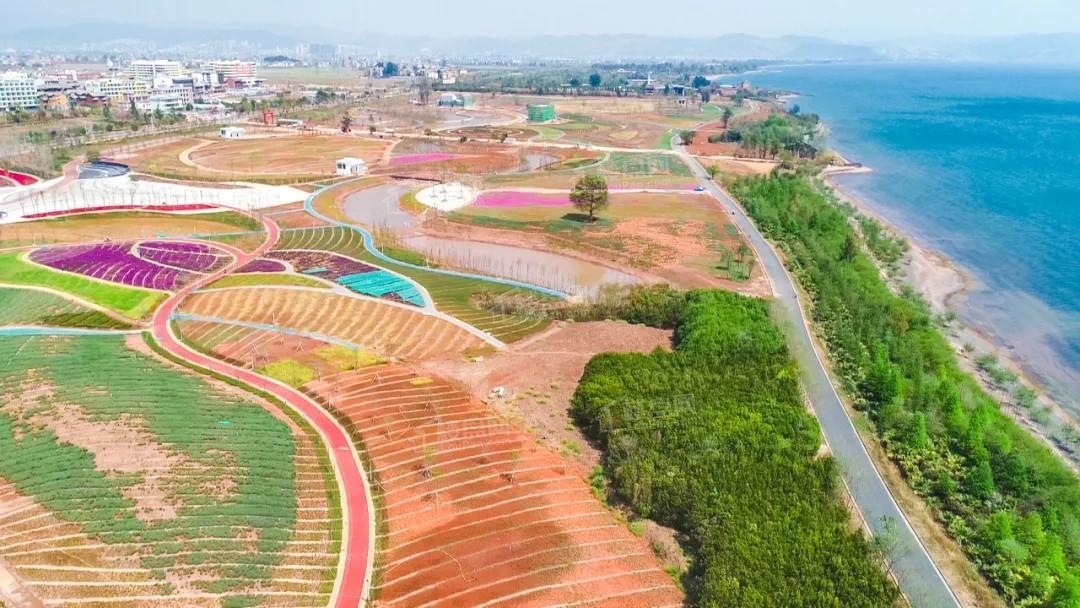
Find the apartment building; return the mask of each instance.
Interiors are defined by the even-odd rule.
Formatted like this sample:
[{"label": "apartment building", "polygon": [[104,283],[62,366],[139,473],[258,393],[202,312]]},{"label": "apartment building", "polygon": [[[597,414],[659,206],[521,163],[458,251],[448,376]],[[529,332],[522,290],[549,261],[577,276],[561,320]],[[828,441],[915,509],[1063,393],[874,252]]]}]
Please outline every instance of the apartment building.
[{"label": "apartment building", "polygon": [[36,109],[39,104],[39,95],[37,83],[34,79],[21,72],[5,72],[0,75],[0,111],[8,111],[20,108],[25,110]]}]

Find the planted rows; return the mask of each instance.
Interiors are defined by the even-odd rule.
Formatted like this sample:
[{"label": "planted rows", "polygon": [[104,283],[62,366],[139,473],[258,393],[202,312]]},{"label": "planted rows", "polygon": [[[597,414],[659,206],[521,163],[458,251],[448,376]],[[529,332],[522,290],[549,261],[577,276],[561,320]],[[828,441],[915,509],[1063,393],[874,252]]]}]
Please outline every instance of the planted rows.
[{"label": "planted rows", "polygon": [[53,294],[36,290],[0,287],[0,326],[9,326],[36,325],[52,327],[68,327],[102,329],[128,329],[130,324],[114,319],[99,311],[90,309]]},{"label": "planted rows", "polygon": [[137,249],[138,256],[158,264],[186,270],[205,273],[215,271],[227,265],[231,260],[231,256],[224,254],[204,243],[156,241],[146,241],[138,244]]},{"label": "planted rows", "polygon": [[226,321],[272,325],[293,333],[308,332],[338,339],[389,356],[410,360],[418,360],[436,357],[459,356],[466,351],[486,347],[482,340],[444,319],[415,310],[333,293],[255,287],[233,289],[226,291],[211,290],[194,294],[183,303],[183,312]]},{"label": "planted rows", "polygon": [[0,476],[11,484],[7,491],[25,506],[0,515],[0,556],[45,602],[113,602],[141,605],[250,605],[267,604],[292,606],[325,603],[336,570],[335,525],[322,464],[312,437],[256,404],[133,349],[118,337],[0,338],[0,356],[10,363],[0,373],[2,393],[21,397],[0,405]]},{"label": "planted rows", "polygon": [[16,285],[34,286],[66,292],[115,311],[131,319],[139,319],[150,313],[164,297],[163,293],[111,284],[76,275],[59,272],[23,261],[21,253],[17,252],[0,253],[0,283]]},{"label": "planted rows", "polygon": [[271,251],[268,256],[275,259],[286,261],[298,272],[334,281],[360,294],[384,298],[395,301],[420,306],[424,305],[423,297],[413,284],[399,276],[368,264],[363,263],[346,256],[322,251],[287,250]]},{"label": "planted rows", "polygon": [[306,384],[305,389],[346,418],[361,433],[381,490],[382,541],[386,542],[385,564],[375,576],[380,605],[391,607],[434,606],[554,606],[586,604],[641,607],[682,606],[682,595],[649,549],[593,497],[585,481],[568,469],[559,456],[539,446],[530,436],[507,425],[498,416],[443,380],[419,376],[400,366],[378,365],[328,376]]},{"label": "planted rows", "polygon": [[221,263],[219,256],[138,246],[140,256],[133,253],[134,244],[129,242],[105,242],[85,245],[61,245],[37,249],[30,254],[30,260],[55,269],[134,287],[168,291],[177,289],[195,278],[191,270],[208,269]]},{"label": "planted rows", "polygon": [[509,298],[524,296],[546,298],[519,288],[478,279],[437,273],[379,259],[365,250],[361,234],[347,227],[324,227],[312,229],[288,231],[282,233],[277,249],[309,249],[338,252],[368,263],[384,267],[416,281],[428,291],[438,309],[482,330],[505,342],[510,342],[544,329],[548,323],[543,317],[505,314],[486,311],[477,306],[477,300],[485,295]]}]

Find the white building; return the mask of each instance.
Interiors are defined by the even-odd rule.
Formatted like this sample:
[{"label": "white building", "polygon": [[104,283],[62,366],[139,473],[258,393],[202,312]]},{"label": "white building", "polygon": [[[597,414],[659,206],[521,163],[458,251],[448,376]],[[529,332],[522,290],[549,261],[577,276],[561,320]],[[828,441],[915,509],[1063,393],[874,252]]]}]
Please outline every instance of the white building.
[{"label": "white building", "polygon": [[256,66],[255,62],[249,61],[225,60],[213,60],[203,64],[203,70],[209,72],[214,72],[220,75],[221,79],[256,78]]},{"label": "white building", "polygon": [[183,66],[180,62],[168,60],[136,60],[131,62],[128,68],[128,72],[132,78],[143,80],[152,80],[157,76],[178,76],[182,74],[183,70]]},{"label": "white building", "polygon": [[0,77],[0,111],[9,111],[17,108],[28,109],[37,108],[39,104],[37,84],[35,80],[20,72],[4,72]]},{"label": "white building", "polygon": [[219,137],[227,139],[239,139],[244,137],[245,133],[245,128],[231,126],[229,127],[222,127],[219,131]]},{"label": "white building", "polygon": [[336,174],[341,176],[360,175],[367,172],[367,167],[364,159],[349,157],[336,160]]},{"label": "white building", "polygon": [[150,86],[146,81],[123,78],[103,78],[99,79],[86,81],[84,85],[86,92],[96,96],[113,97],[124,95],[122,96],[144,95],[149,92]]},{"label": "white building", "polygon": [[153,88],[150,92],[152,96],[167,96],[179,98],[182,107],[194,102],[194,89],[189,84],[177,82],[171,77],[159,76],[154,78]]}]

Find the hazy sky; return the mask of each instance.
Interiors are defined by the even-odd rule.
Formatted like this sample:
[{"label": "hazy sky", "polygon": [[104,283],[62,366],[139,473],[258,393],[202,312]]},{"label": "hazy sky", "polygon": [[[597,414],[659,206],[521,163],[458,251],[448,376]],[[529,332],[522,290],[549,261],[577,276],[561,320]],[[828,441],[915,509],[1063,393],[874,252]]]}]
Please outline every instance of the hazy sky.
[{"label": "hazy sky", "polygon": [[452,35],[505,35],[600,33],[643,33],[703,36],[737,32],[764,35],[798,34],[819,35],[854,41],[939,33],[983,35],[1059,32],[1080,32],[1080,0],[498,0],[51,0],[39,3],[14,0],[2,9],[6,22],[30,26],[78,22],[135,22],[205,24],[209,27],[238,25],[319,26],[350,31]]}]

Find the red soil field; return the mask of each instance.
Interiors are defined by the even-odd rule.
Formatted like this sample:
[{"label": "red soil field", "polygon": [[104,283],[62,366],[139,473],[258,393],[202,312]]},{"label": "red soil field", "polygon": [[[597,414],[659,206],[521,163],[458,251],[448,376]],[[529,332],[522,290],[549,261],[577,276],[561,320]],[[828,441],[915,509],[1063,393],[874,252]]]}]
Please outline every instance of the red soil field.
[{"label": "red soil field", "polygon": [[274,324],[282,328],[311,332],[344,340],[380,354],[406,360],[418,360],[459,355],[465,351],[485,347],[486,343],[467,331],[439,317],[424,314],[416,310],[319,290],[254,287],[206,291],[193,294],[183,302],[183,312],[235,321]]},{"label": "red soil field", "polygon": [[644,541],[635,536],[594,498],[584,480],[557,455],[539,445],[528,435],[512,427],[466,393],[441,379],[421,377],[403,366],[383,365],[340,373],[308,383],[304,389],[348,418],[360,432],[378,477],[383,499],[381,534],[388,545],[377,581],[380,607],[458,606],[682,606],[682,595]]}]

